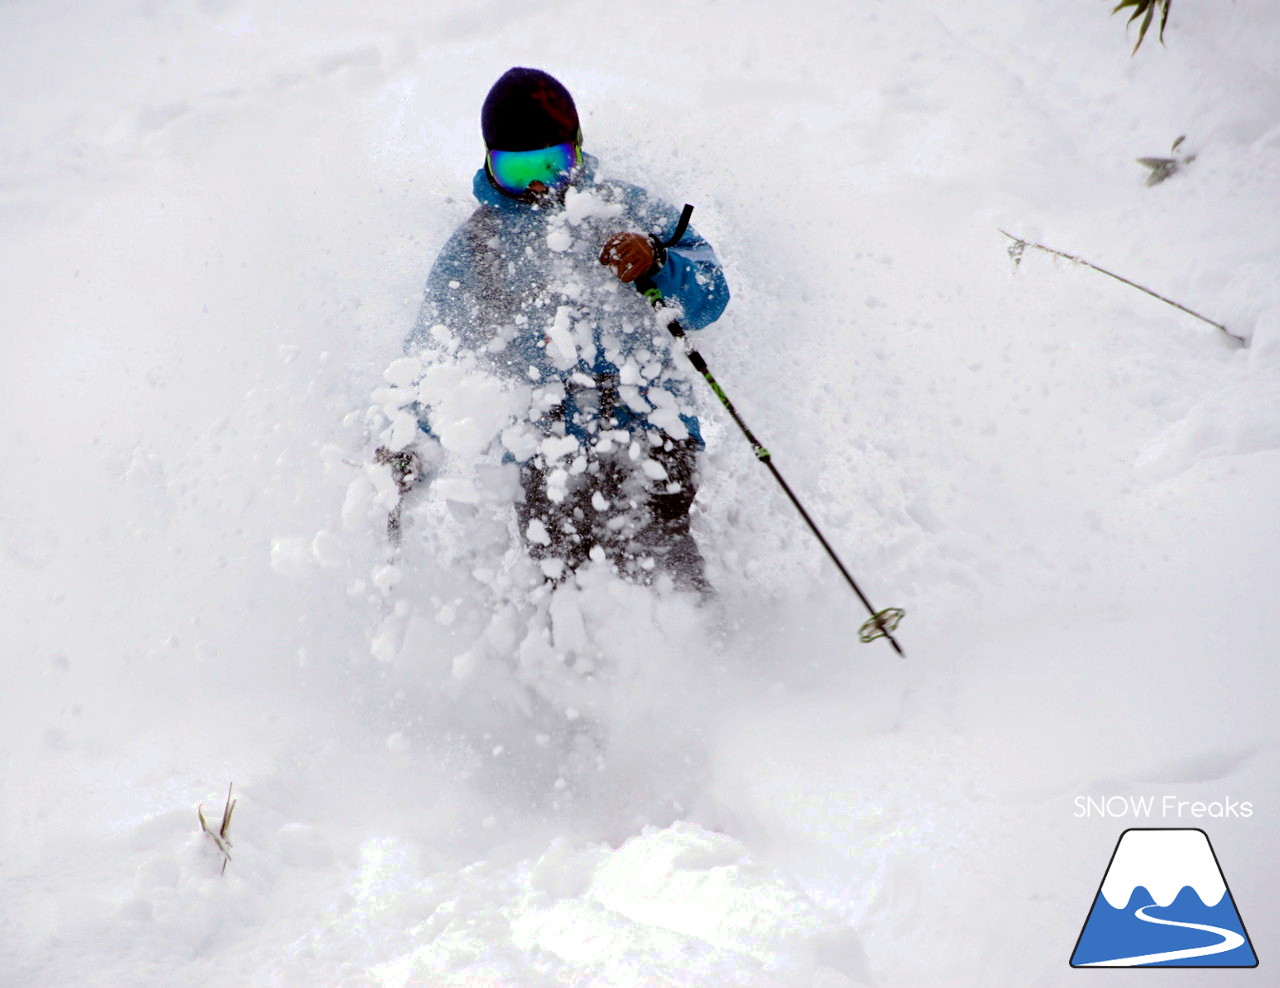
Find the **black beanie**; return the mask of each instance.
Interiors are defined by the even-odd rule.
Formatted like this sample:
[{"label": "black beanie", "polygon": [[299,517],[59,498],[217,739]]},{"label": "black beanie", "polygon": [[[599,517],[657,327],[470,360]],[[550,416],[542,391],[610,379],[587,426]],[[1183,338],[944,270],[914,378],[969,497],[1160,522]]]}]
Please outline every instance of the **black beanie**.
[{"label": "black beanie", "polygon": [[484,102],[481,117],[482,131],[486,146],[490,150],[520,151],[537,149],[578,140],[579,120],[572,96],[558,80],[541,70],[517,67],[509,70],[493,85]]}]

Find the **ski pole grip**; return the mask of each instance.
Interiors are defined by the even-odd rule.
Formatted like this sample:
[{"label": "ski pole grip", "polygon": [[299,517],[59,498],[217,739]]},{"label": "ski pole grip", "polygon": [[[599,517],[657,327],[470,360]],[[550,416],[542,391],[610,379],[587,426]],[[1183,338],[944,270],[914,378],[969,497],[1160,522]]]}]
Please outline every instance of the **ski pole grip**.
[{"label": "ski pole grip", "polygon": [[658,242],[658,246],[665,248],[674,246],[684,235],[689,225],[690,220],[694,207],[690,204],[686,203],[683,208],[678,221],[674,232],[670,238],[664,241]]}]

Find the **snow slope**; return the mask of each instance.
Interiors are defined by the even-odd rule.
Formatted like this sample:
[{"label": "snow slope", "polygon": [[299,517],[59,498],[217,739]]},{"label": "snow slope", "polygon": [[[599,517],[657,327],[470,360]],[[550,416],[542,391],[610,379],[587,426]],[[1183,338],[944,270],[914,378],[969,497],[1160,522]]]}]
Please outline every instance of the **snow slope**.
[{"label": "snow slope", "polygon": [[[598,3],[93,4],[51,1],[0,8],[6,99],[0,114],[0,283],[3,287],[0,564],[7,683],[0,702],[0,981],[6,984],[469,984],[1056,985],[1123,826],[1204,826],[1264,965],[1277,928],[1274,807],[1280,531],[1280,226],[1280,89],[1273,42],[1280,14],[1268,0],[1178,0],[1165,39],[1130,58],[1122,21],[1101,5],[1035,1],[651,4],[628,21]],[[863,615],[729,423],[705,404],[709,450],[696,523],[722,603],[714,614],[591,574],[540,612],[523,594],[498,505],[421,502],[401,565],[389,571],[366,472],[374,392],[397,353],[437,247],[467,212],[483,92],[512,63],[548,68],[576,93],[588,146],[611,172],[698,207],[695,221],[723,258],[735,300],[699,348],[878,606],[904,605],[907,660],[851,641]],[[1251,800],[1249,817],[1078,818],[1076,797],[1168,795],[1183,801]],[[1028,250],[1015,272],[999,228],[1083,255],[1228,325],[1251,346],[1102,276]],[[217,812],[230,781],[240,794],[227,873],[194,819],[197,801]],[[1179,135],[1196,160],[1152,189],[1135,157],[1164,154]],[[450,492],[496,483],[487,463],[461,463]],[[1167,973],[1178,984],[1214,984],[1205,973]],[[562,666],[566,647],[596,668]]]}]

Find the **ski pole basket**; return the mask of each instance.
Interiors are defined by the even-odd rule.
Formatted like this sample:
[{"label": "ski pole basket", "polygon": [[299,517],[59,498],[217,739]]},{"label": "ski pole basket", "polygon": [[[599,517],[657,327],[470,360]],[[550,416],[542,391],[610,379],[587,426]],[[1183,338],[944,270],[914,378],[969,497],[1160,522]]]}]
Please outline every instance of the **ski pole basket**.
[{"label": "ski pole basket", "polygon": [[863,643],[870,643],[881,637],[890,637],[897,628],[905,614],[905,610],[901,608],[886,608],[876,613],[862,625],[859,631],[859,640]]}]

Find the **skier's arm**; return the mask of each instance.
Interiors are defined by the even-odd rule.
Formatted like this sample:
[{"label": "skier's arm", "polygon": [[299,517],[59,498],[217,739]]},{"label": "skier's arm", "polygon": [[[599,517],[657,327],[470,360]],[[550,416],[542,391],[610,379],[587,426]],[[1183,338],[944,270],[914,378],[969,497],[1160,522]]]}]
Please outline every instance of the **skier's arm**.
[{"label": "skier's arm", "polygon": [[678,243],[665,248],[656,237],[630,232],[614,234],[604,245],[599,260],[613,269],[617,277],[625,284],[632,284],[642,278],[650,279],[666,299],[677,302],[683,311],[682,321],[689,329],[700,329],[718,318],[728,302],[729,293],[717,259],[709,244],[693,231],[687,231]]},{"label": "skier's arm", "polygon": [[727,305],[730,295],[719,261],[709,243],[690,226],[679,241],[666,249],[665,263],[650,277],[665,298],[677,300],[683,311],[682,326],[689,330],[701,329],[718,319]]},{"label": "skier's arm", "polygon": [[[473,326],[477,316],[474,286],[474,270],[471,253],[473,237],[469,222],[458,228],[441,249],[428,276],[418,314],[413,326],[404,341],[403,350],[407,356],[418,357],[440,348],[441,341],[433,336],[432,329],[443,324],[456,338],[465,338],[469,328]],[[438,445],[436,436],[431,427],[427,408],[417,401],[409,408],[417,417],[420,430],[430,442]]]},{"label": "skier's arm", "polygon": [[468,305],[468,299],[473,296],[468,227],[464,224],[455,231],[438,255],[426,282],[423,298],[416,320],[405,340],[403,348],[406,355],[416,356],[435,345],[431,337],[431,328],[443,324],[456,334],[462,332],[475,317],[473,301]]},{"label": "skier's arm", "polygon": [[[668,203],[650,196],[642,187],[616,182],[629,209],[637,218],[655,254],[656,270],[645,271],[667,300],[678,304],[682,311],[681,324],[688,330],[701,329],[713,322],[722,314],[729,300],[730,294],[720,263],[709,243],[690,225],[675,244],[664,249],[657,246],[669,239],[677,228],[682,213]],[[602,262],[614,265],[614,260],[602,256]]]}]

